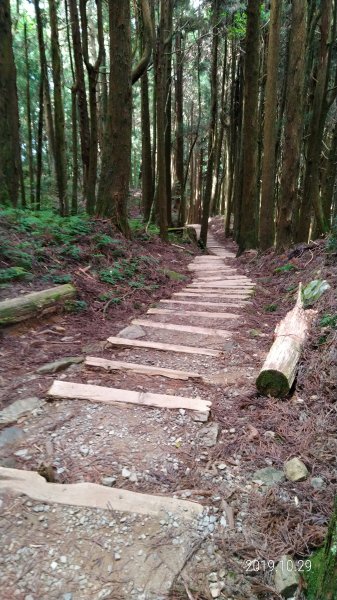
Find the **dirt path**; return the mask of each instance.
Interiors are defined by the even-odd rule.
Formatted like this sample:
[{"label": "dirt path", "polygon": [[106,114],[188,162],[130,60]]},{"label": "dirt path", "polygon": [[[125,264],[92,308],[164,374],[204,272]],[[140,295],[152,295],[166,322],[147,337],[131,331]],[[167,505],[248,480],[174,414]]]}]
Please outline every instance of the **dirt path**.
[{"label": "dirt path", "polygon": [[[235,452],[225,462],[221,452],[224,439],[235,438],[236,429],[230,418],[230,397],[235,398],[254,382],[256,358],[264,355],[253,338],[242,352],[238,340],[244,329],[244,308],[253,289],[253,282],[236,270],[234,253],[222,247],[210,234],[208,244],[211,254],[194,258],[189,267],[194,279],[185,289],[162,301],[118,335],[104,345],[97,345],[98,351],[87,356],[85,364],[74,364],[59,375],[45,374],[58,398],[66,388],[68,396],[37,406],[33,413],[20,418],[7,444],[0,448],[1,540],[6,551],[0,560],[1,598],[72,600],[114,598],[146,600],[173,597],[193,597],[190,590],[197,590],[199,598],[255,598],[248,580],[231,568],[231,559],[226,565],[218,540],[230,540],[235,531],[242,532],[246,494],[250,487],[239,468],[240,455]],[[41,473],[51,466],[56,483],[49,483],[33,473],[39,465]],[[217,418],[219,407],[228,407],[228,425]],[[243,495],[231,503],[234,492],[241,485]]]}]

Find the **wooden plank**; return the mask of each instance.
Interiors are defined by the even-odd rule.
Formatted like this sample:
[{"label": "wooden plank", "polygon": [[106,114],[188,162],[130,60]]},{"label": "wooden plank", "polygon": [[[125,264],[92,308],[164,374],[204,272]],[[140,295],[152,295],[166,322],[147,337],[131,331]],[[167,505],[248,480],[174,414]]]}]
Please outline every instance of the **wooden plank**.
[{"label": "wooden plank", "polygon": [[241,280],[236,280],[238,281],[226,279],[219,279],[214,281],[202,281],[196,280],[186,286],[188,287],[192,286],[197,287],[201,287],[201,286],[210,288],[211,287],[234,287],[249,288],[253,288],[255,285],[250,282],[245,282]]},{"label": "wooden plank", "polygon": [[198,283],[202,282],[209,283],[216,281],[231,283],[236,284],[255,285],[251,283],[247,279],[240,277],[233,276],[233,275],[229,276],[225,274],[220,274],[214,275],[195,275],[192,283]]},{"label": "wooden plank", "polygon": [[189,326],[185,325],[169,323],[164,323],[153,321],[149,321],[141,319],[136,319],[132,321],[133,324],[138,325],[142,327],[147,327],[166,330],[182,332],[194,334],[210,335],[223,337],[227,338],[232,336],[231,332],[224,330],[202,327]]},{"label": "wooden plank", "polygon": [[48,483],[45,479],[36,472],[27,470],[11,469],[0,466],[0,493],[14,493],[27,496],[34,500],[51,504],[56,503],[71,506],[79,506],[99,509],[148,515],[162,518],[168,512],[177,513],[181,518],[194,519],[203,512],[203,506],[194,502],[176,499],[165,496],[150,495],[86,482],[71,484]]},{"label": "wooden plank", "polygon": [[205,290],[199,290],[195,288],[193,292],[189,291],[185,292],[177,292],[173,293],[173,296],[186,297],[186,296],[203,299],[204,298],[212,298],[223,299],[244,300],[249,298],[249,294],[243,293],[237,294],[232,292],[229,290],[226,292],[222,293],[209,291],[205,292]]},{"label": "wooden plank", "polygon": [[133,340],[125,338],[115,337],[109,337],[107,341],[114,346],[125,347],[132,347],[152,349],[163,351],[169,351],[173,352],[218,357],[222,356],[222,352],[219,350],[198,347],[179,345],[164,343],[149,341],[137,340]]},{"label": "wooden plank", "polygon": [[48,396],[57,398],[87,400],[91,402],[103,403],[116,405],[131,404],[158,408],[183,409],[205,413],[208,413],[211,405],[211,401],[205,401],[198,397],[194,398],[134,391],[87,384],[75,383],[55,380],[48,392]]},{"label": "wooden plank", "polygon": [[202,294],[205,293],[211,293],[227,295],[247,296],[254,290],[250,288],[245,289],[243,288],[238,288],[237,286],[229,287],[205,287],[200,284],[199,286],[192,286],[182,289],[182,292],[189,292]]},{"label": "wooden plank", "polygon": [[147,365],[143,365],[121,361],[108,360],[98,357],[86,357],[84,365],[98,367],[110,371],[130,371],[151,376],[161,376],[172,379],[187,380],[191,378],[196,379],[202,379],[202,376],[197,373],[176,370]]},{"label": "wooden plank", "polygon": [[147,311],[148,315],[149,314],[173,315],[181,317],[186,315],[189,316],[194,316],[206,318],[223,319],[238,319],[239,315],[231,313],[215,312],[196,311],[192,310],[186,310],[177,312],[173,309],[168,309],[152,308]]},{"label": "wooden plank", "polygon": [[189,300],[178,300],[170,299],[166,300],[162,298],[159,303],[184,305],[188,306],[193,305],[205,307],[222,308],[226,308],[241,307],[245,305],[244,301],[241,303],[239,302],[235,304],[228,302],[223,303],[221,302],[218,303],[214,302],[206,302],[194,300],[193,299]]}]

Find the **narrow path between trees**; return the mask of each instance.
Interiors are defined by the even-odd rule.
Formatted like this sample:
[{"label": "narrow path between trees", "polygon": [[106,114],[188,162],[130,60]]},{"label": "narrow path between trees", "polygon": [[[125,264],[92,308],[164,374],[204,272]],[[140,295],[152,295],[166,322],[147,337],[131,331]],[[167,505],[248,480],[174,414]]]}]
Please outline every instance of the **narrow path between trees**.
[{"label": "narrow path between trees", "polygon": [[[230,495],[231,476],[223,462],[216,459],[215,448],[220,458],[223,436],[233,436],[236,427],[222,430],[212,411],[214,400],[219,404],[228,383],[254,376],[250,364],[237,368],[231,358],[237,336],[244,323],[241,313],[254,288],[254,283],[236,270],[234,254],[220,245],[210,234],[208,244],[209,255],[198,256],[188,265],[194,280],[171,298],[165,299],[114,337],[107,335],[107,344],[99,353],[86,356],[84,365],[75,364],[53,381],[48,394],[54,401],[39,408],[26,424],[26,435],[15,455],[28,463],[35,448],[55,466],[54,470],[41,462],[39,473],[24,469],[0,467],[0,489],[2,509],[2,540],[8,551],[2,565],[4,597],[72,600],[113,598],[164,599],[175,589],[191,599],[190,587],[198,585],[187,572],[193,563],[194,574],[212,597],[228,597],[232,585],[239,586],[243,598],[254,598],[247,582],[235,582],[226,569],[209,575],[216,560],[217,540],[240,526],[227,499]],[[241,476],[235,468],[236,485]]]}]

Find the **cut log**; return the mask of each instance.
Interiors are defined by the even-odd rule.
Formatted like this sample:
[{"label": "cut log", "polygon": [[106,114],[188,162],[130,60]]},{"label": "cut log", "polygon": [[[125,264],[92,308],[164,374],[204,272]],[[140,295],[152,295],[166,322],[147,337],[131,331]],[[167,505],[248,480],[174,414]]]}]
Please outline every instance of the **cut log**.
[{"label": "cut log", "polygon": [[176,370],[148,365],[118,361],[109,360],[98,357],[87,357],[85,360],[85,365],[92,366],[105,369],[109,371],[130,371],[151,376],[160,376],[172,379],[182,380],[195,379],[202,379],[202,376],[197,373]]},{"label": "cut log", "polygon": [[171,323],[165,323],[153,321],[148,321],[140,319],[136,319],[132,321],[132,323],[139,326],[165,330],[182,332],[186,333],[208,335],[218,336],[228,338],[232,336],[231,332],[214,328],[199,327],[189,326]]},{"label": "cut log", "polygon": [[0,325],[5,325],[18,322],[35,317],[42,314],[48,314],[56,311],[65,301],[75,297],[77,292],[75,287],[70,284],[66,284],[40,291],[27,294],[16,298],[5,300],[0,303]]},{"label": "cut log", "polygon": [[289,392],[294,382],[302,348],[307,334],[310,318],[310,312],[304,311],[301,296],[301,284],[300,286],[297,301],[293,309],[287,313],[285,317],[275,329],[275,340],[269,352],[256,381],[256,385],[259,392],[265,395],[270,395],[274,397],[285,397]]},{"label": "cut log", "polygon": [[56,398],[86,400],[91,402],[104,403],[112,405],[134,404],[139,406],[160,408],[179,409],[185,409],[200,412],[208,415],[212,402],[200,399],[200,397],[192,398],[146,392],[138,392],[116,388],[112,388],[95,385],[82,384],[55,380],[48,392],[48,395]]},{"label": "cut log", "polygon": [[107,341],[113,346],[126,347],[134,347],[151,349],[155,349],[161,351],[167,351],[181,353],[193,354],[209,356],[218,357],[222,356],[222,352],[219,350],[204,348],[163,343],[150,341],[132,340],[124,338],[114,337],[109,337]]}]

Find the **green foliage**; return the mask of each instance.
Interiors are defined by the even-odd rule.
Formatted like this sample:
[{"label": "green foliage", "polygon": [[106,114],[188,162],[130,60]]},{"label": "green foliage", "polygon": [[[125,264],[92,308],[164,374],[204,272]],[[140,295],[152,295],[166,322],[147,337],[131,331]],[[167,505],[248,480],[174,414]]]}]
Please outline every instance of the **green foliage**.
[{"label": "green foliage", "polygon": [[172,270],[167,269],[163,269],[162,271],[170,280],[177,281],[181,281],[186,279],[186,277],[182,274]]},{"label": "green foliage", "polygon": [[265,312],[271,313],[277,311],[278,307],[278,305],[274,304],[270,304],[266,306],[265,307]]},{"label": "green foliage", "polygon": [[118,281],[122,281],[124,278],[123,274],[120,272],[118,268],[114,267],[115,268],[108,269],[104,269],[99,272],[99,280],[105,283],[109,283],[113,285],[117,283]]},{"label": "green foliage", "polygon": [[18,279],[23,279],[28,277],[32,275],[23,268],[19,266],[14,266],[16,267],[11,267],[4,269],[0,269],[0,282],[3,283],[11,281]]},{"label": "green foliage", "polygon": [[79,246],[73,245],[68,245],[68,244],[62,248],[60,252],[60,254],[66,256],[75,260],[77,260],[81,259],[83,255],[83,251],[82,250]]},{"label": "green foliage", "polygon": [[151,223],[147,229],[147,234],[145,231],[145,226],[146,226],[144,222],[141,218],[132,218],[134,219],[130,219],[129,224],[131,230],[134,234],[138,234],[142,233],[147,238],[154,235],[159,235],[159,227],[156,225]]},{"label": "green foliage", "polygon": [[121,240],[113,238],[111,236],[104,234],[96,234],[93,239],[94,239],[96,245],[99,249],[107,247],[109,247],[117,245],[122,244]]},{"label": "green foliage", "polygon": [[322,327],[327,327],[336,328],[337,326],[337,314],[333,315],[329,314],[324,314],[326,315],[323,315],[319,322],[319,325]]},{"label": "green foliage", "polygon": [[275,268],[274,271],[275,274],[282,273],[280,274],[290,272],[298,269],[292,264],[290,263],[287,264],[280,267]]},{"label": "green foliage", "polygon": [[85,311],[88,307],[86,302],[81,300],[69,300],[64,303],[64,308],[66,312],[71,313],[79,313]]},{"label": "green foliage", "polygon": [[326,291],[330,289],[330,285],[324,280],[312,280],[302,291],[302,301],[305,309],[306,308],[313,305],[322,295]]},{"label": "green foliage", "polygon": [[31,255],[21,250],[16,247],[11,246],[10,240],[5,239],[0,242],[0,256],[8,260],[8,261],[24,268],[30,269],[32,266],[33,260]]},{"label": "green foliage", "polygon": [[58,275],[54,275],[49,278],[54,282],[52,283],[60,284],[72,283],[72,279],[71,275],[67,274],[62,275],[62,274]]},{"label": "green foliage", "polygon": [[36,212],[9,208],[0,211],[0,218],[3,217],[7,221],[14,231],[21,233],[25,233],[40,239],[44,239],[50,244],[70,244],[89,234],[92,228],[92,224],[86,215],[78,215],[66,217],[62,217],[52,211],[44,211]]}]

